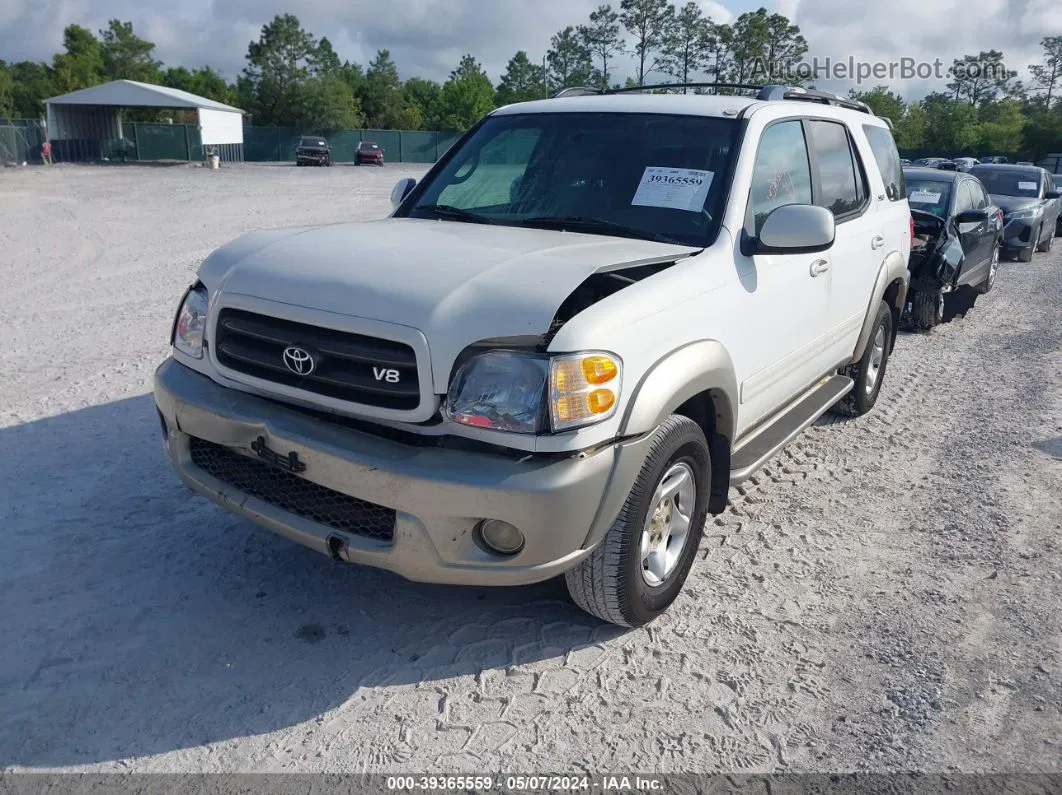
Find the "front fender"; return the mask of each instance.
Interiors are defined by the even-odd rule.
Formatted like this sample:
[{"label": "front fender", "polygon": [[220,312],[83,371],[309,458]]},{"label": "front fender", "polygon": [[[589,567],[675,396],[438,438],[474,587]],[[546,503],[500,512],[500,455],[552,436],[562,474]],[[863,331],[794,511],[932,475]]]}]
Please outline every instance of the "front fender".
[{"label": "front fender", "polygon": [[[856,363],[862,355],[870,339],[877,311],[878,304],[888,296],[887,302],[894,311],[894,318],[901,314],[905,303],[910,279],[908,264],[899,252],[893,251],[885,257],[879,268],[874,287],[857,343],[853,351],[851,361]],[[893,335],[895,339],[896,328],[894,324]],[[890,291],[892,285],[896,286]]]},{"label": "front fender", "polygon": [[678,408],[696,395],[706,392],[711,394],[716,409],[715,432],[732,442],[736,424],[737,382],[732,361],[724,346],[716,340],[699,340],[675,349],[657,361],[642,377],[634,389],[620,427],[620,436],[633,436],[651,432]]}]

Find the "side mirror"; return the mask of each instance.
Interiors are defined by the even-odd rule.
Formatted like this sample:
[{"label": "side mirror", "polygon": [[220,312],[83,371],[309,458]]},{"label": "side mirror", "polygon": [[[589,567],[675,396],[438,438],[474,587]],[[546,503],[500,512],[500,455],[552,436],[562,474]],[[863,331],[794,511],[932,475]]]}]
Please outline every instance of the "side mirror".
[{"label": "side mirror", "polygon": [[412,178],[405,178],[398,181],[391,193],[391,197],[392,210],[397,209],[402,202],[418,182]]},{"label": "side mirror", "polygon": [[1057,199],[1062,197],[1062,192],[1056,191],[1050,191],[1045,194],[1045,199],[1051,200],[1052,199]]},{"label": "side mirror", "polygon": [[836,233],[835,219],[831,211],[825,208],[814,205],[802,204],[791,204],[778,207],[768,215],[762,227],[754,249],[756,253],[796,254],[801,253],[812,253],[827,250],[833,245]]},{"label": "side mirror", "polygon": [[956,224],[963,224],[982,223],[988,219],[989,214],[987,209],[968,209],[956,215]]}]

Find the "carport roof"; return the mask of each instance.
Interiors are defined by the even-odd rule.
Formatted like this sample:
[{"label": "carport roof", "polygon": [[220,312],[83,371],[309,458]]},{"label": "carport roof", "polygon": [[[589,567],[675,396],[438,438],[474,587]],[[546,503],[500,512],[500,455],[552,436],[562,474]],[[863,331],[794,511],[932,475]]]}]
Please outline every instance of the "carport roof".
[{"label": "carport roof", "polygon": [[121,107],[189,108],[200,108],[243,113],[240,109],[178,89],[128,80],[118,80],[76,91],[45,100],[47,104],[68,105],[87,105]]}]

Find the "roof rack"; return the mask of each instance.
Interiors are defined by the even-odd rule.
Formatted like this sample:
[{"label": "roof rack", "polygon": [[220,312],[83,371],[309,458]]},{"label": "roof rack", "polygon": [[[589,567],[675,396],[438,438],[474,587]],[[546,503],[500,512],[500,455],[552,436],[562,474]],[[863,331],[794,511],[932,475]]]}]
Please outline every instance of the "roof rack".
[{"label": "roof rack", "polygon": [[[754,84],[717,82],[685,82],[652,84],[606,89],[584,86],[575,86],[561,89],[552,95],[553,98],[568,96],[604,95],[662,90],[697,88],[708,88],[732,90],[756,91],[755,99],[763,101],[794,100],[826,104],[875,115],[872,109],[864,102],[829,92],[777,84],[760,85]],[[891,120],[886,117],[882,117],[891,131],[893,127]]]}]

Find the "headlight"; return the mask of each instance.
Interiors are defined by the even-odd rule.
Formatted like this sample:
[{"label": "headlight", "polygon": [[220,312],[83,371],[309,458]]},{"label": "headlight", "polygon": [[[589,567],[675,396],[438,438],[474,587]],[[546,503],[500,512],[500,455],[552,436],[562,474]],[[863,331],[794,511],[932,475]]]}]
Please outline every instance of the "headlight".
[{"label": "headlight", "polygon": [[173,327],[171,343],[175,349],[192,358],[201,358],[203,354],[203,344],[208,304],[208,296],[206,288],[200,284],[196,284],[187,291],[177,314]]},{"label": "headlight", "polygon": [[538,433],[543,430],[544,420],[542,408],[548,374],[548,362],[544,357],[510,351],[491,351],[474,357],[462,366],[451,384],[444,407],[444,415],[452,421],[470,426],[521,433]]},{"label": "headlight", "polygon": [[1030,208],[1016,211],[1006,215],[1006,220],[1025,220],[1033,218],[1038,214],[1039,210],[1038,208]]},{"label": "headlight", "polygon": [[443,409],[444,415],[452,421],[469,426],[531,434],[569,430],[605,420],[614,415],[619,399],[622,363],[617,356],[603,352],[588,352],[550,356],[499,350],[476,355],[460,368],[451,385]]}]

